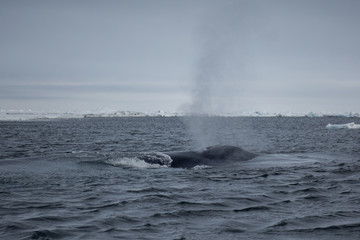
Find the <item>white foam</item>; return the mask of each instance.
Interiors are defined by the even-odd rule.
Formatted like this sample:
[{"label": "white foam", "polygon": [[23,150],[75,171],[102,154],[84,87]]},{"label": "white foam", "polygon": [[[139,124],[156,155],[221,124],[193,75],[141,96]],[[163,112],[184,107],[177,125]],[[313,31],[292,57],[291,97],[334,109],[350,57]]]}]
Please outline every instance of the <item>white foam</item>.
[{"label": "white foam", "polygon": [[144,161],[135,157],[122,157],[124,158],[114,159],[110,159],[106,161],[106,163],[115,166],[125,166],[139,168],[159,168],[168,167],[165,165],[155,164],[151,164]]},{"label": "white foam", "polygon": [[195,170],[199,170],[203,169],[212,168],[211,166],[205,165],[197,165],[192,168]]},{"label": "white foam", "polygon": [[326,127],[328,129],[360,129],[360,124],[356,124],[353,122],[349,123],[343,124],[327,124]]},{"label": "white foam", "polygon": [[172,162],[172,160],[170,156],[166,154],[159,152],[147,152],[140,154],[138,157],[138,159],[143,160],[148,163],[151,164],[163,165],[170,166]]}]

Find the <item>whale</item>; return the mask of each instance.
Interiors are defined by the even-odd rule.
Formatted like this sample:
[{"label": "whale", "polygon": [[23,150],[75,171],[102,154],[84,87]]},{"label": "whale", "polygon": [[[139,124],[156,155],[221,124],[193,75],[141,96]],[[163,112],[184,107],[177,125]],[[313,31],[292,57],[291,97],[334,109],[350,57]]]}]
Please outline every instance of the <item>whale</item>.
[{"label": "whale", "polygon": [[[202,150],[198,151],[190,151],[168,152],[162,153],[166,156],[170,157],[170,161],[166,162],[169,167],[178,168],[192,168],[196,166],[202,165],[211,166],[221,166],[230,164],[236,162],[246,161],[254,158],[258,155],[247,151],[239,147],[227,145],[217,145],[215,146],[210,146]],[[141,157],[146,162],[151,164],[155,164],[166,165],[162,159],[151,157]]]}]

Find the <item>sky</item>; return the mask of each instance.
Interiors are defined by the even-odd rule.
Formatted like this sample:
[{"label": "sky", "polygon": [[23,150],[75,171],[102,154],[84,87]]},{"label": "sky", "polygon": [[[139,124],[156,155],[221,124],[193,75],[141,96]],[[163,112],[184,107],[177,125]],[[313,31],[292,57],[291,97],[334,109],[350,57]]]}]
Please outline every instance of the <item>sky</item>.
[{"label": "sky", "polygon": [[245,111],[289,112],[360,112],[360,0],[192,0],[117,0],[66,0],[62,1],[48,0],[0,0],[0,109],[13,109],[53,111],[80,111],[106,109],[153,112],[158,110],[215,113],[231,113]]}]

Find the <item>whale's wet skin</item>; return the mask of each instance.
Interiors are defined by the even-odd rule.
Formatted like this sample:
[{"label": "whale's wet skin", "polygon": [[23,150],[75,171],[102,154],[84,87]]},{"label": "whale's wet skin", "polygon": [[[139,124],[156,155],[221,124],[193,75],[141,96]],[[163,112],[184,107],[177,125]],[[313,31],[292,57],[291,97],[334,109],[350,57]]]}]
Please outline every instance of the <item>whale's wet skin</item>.
[{"label": "whale's wet skin", "polygon": [[203,126],[208,130],[208,148],[200,149],[190,136],[181,118],[169,118],[142,117],[138,118],[111,118],[35,121],[0,122],[0,239],[321,239],[360,239],[360,128],[327,128],[328,124],[332,126],[342,126],[349,123],[360,124],[359,118],[205,118]]},{"label": "whale's wet skin", "polygon": [[[138,158],[144,161],[151,164],[156,164],[163,165],[176,168],[192,168],[198,166],[223,166],[234,162],[245,161],[249,160],[257,156],[255,154],[251,153],[244,150],[238,147],[226,145],[221,145],[217,146],[210,146],[203,150],[199,151],[189,151],[169,152],[164,154],[162,159],[161,157],[156,157],[152,154],[145,154]],[[171,160],[169,161],[164,160],[168,155]]]}]

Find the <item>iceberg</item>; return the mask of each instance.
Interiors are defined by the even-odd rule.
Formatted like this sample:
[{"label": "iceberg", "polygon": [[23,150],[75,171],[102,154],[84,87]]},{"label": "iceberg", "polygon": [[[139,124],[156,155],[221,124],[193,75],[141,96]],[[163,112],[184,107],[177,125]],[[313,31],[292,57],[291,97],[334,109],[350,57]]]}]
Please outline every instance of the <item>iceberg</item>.
[{"label": "iceberg", "polygon": [[326,127],[328,129],[360,129],[360,124],[356,124],[353,122],[349,123],[343,124],[327,124]]}]

